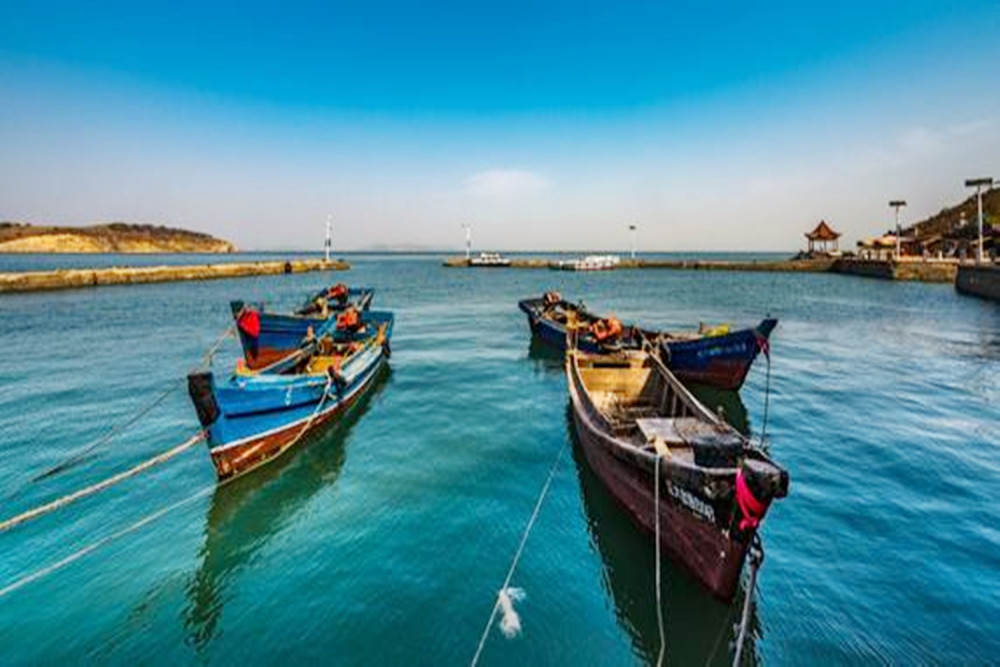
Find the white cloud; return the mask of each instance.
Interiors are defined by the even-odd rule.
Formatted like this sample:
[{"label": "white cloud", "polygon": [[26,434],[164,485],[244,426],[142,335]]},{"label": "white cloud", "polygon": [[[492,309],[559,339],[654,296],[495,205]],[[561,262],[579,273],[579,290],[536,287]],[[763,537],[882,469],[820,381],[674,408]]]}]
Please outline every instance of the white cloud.
[{"label": "white cloud", "polygon": [[494,169],[475,174],[465,180],[465,192],[473,196],[490,199],[511,199],[533,195],[541,192],[551,187],[548,179],[538,173],[521,169]]}]

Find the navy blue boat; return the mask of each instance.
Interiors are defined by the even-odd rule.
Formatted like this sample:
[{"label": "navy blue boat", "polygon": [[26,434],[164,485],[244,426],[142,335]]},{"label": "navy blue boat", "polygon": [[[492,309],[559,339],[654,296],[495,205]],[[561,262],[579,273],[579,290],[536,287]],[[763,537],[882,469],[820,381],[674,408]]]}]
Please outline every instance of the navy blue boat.
[{"label": "navy blue boat", "polygon": [[369,389],[389,358],[393,316],[390,312],[370,311],[361,314],[362,327],[351,340],[337,341],[328,336],[315,340],[305,348],[292,352],[293,365],[285,365],[283,373],[250,371],[240,367],[227,379],[218,382],[211,371],[188,375],[189,392],[202,426],[206,429],[211,457],[219,479],[223,480],[246,472],[280,455],[298,443],[309,433],[341,415]]},{"label": "navy blue boat", "polygon": [[766,318],[755,327],[731,331],[725,326],[704,332],[661,332],[646,330],[633,325],[625,325],[613,318],[603,318],[587,311],[581,304],[574,304],[564,299],[558,293],[550,292],[542,297],[522,300],[518,305],[527,316],[533,337],[561,350],[565,350],[567,322],[575,322],[581,330],[578,340],[579,350],[590,353],[604,353],[630,349],[640,349],[645,341],[658,348],[665,363],[681,381],[698,383],[726,390],[739,390],[759,352],[769,350],[769,336],[777,324],[777,319]]},{"label": "navy blue boat", "polygon": [[242,301],[233,301],[230,305],[244,352],[247,368],[262,369],[286,357],[306,342],[310,333],[317,338],[335,330],[338,316],[347,310],[366,311],[370,307],[374,294],[374,289],[369,287],[348,288],[341,283],[316,293],[292,314],[277,313],[266,310],[263,304],[249,304]]}]

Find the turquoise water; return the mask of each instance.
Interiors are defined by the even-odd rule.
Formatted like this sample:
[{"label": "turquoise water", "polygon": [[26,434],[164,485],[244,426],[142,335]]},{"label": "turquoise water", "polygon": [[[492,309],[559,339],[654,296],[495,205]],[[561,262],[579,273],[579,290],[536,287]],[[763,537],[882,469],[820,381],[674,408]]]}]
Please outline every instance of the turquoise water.
[{"label": "turquoise water", "polygon": [[[466,271],[441,268],[439,256],[354,256],[352,272],[334,277],[377,286],[376,304],[397,313],[391,370],[355,414],[287,458],[218,490],[206,452],[199,446],[153,472],[0,536],[0,589],[96,543],[96,549],[0,598],[0,653],[4,663],[104,660],[119,662],[294,662],[462,664],[470,660],[541,486],[560,448],[574,445],[560,360],[532,346],[516,299],[552,288],[625,318],[671,329],[718,321],[752,323],[770,312],[782,320],[774,336],[769,433],[771,452],[792,472],[791,496],[773,507],[763,532],[767,555],[759,581],[751,653],[762,662],[995,662],[1000,646],[1000,307],[957,295],[950,286],[892,283],[833,275],[656,271],[625,271],[594,275],[522,270]],[[100,436],[183,377],[227,324],[230,297],[266,298],[277,306],[291,305],[324,281],[318,274],[0,296],[0,469],[4,517],[103,478],[186,439],[198,426],[182,386],[136,426],[79,466],[38,483],[29,478]],[[511,641],[491,630],[483,653],[483,664],[634,664],[653,660],[658,649],[652,544],[609,499],[574,447],[563,459],[512,583],[528,595],[518,606],[524,633]],[[667,564],[663,599],[669,661],[676,664],[728,663],[735,611],[719,604]],[[760,429],[766,365],[757,364],[742,394],[750,429]],[[185,499],[171,512],[112,541],[99,541]],[[230,340],[215,360],[216,369],[230,368],[238,349]]]}]

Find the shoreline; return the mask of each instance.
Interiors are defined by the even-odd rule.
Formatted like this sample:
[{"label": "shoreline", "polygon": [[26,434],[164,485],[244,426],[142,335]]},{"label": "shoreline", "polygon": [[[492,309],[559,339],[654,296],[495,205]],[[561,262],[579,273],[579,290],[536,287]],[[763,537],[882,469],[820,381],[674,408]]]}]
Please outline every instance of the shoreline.
[{"label": "shoreline", "polygon": [[9,272],[0,273],[0,294],[82,288],[103,286],[220,279],[264,275],[274,275],[320,271],[341,271],[350,269],[349,263],[337,260],[326,262],[322,260],[287,260],[283,261],[237,262],[197,265],[173,265],[117,267],[81,269],[61,269],[49,271]]},{"label": "shoreline", "polygon": [[[959,262],[912,260],[901,261],[867,260],[852,258],[817,258],[819,259],[743,260],[680,259],[676,260],[656,259],[622,259],[616,270],[653,269],[723,271],[831,273],[898,281],[912,281],[938,283],[955,282]],[[530,259],[510,258],[511,264],[505,267],[474,267],[463,257],[451,257],[444,261],[443,266],[451,268],[501,269],[505,268],[524,269],[548,269],[552,260],[537,258]]]}]

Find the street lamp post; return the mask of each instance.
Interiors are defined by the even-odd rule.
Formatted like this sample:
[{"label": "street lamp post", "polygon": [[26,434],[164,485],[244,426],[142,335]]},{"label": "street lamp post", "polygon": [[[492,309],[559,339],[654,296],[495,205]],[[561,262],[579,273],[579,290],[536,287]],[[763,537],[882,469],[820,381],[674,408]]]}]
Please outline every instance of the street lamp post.
[{"label": "street lamp post", "polygon": [[326,233],[324,245],[325,255],[325,262],[329,264],[330,258],[332,242],[332,237],[331,233],[332,227],[332,214],[328,214],[326,225]]},{"label": "street lamp post", "polygon": [[901,231],[899,219],[899,212],[900,208],[906,206],[907,202],[903,200],[893,200],[889,202],[889,206],[895,209],[896,242],[896,260],[899,261],[901,254]]},{"label": "street lamp post", "polygon": [[636,255],[636,237],[637,227],[634,223],[628,227],[632,236],[630,241],[631,245],[631,259],[635,261]]},{"label": "street lamp post", "polygon": [[471,243],[472,225],[467,223],[463,223],[462,227],[465,231],[466,241],[466,251],[465,255],[467,260],[471,259]]},{"label": "street lamp post", "polygon": [[990,176],[985,178],[968,179],[964,182],[966,187],[975,187],[976,189],[978,208],[978,236],[977,263],[982,263],[983,257],[983,223],[982,192],[983,186],[992,187],[994,183],[994,179]]}]

